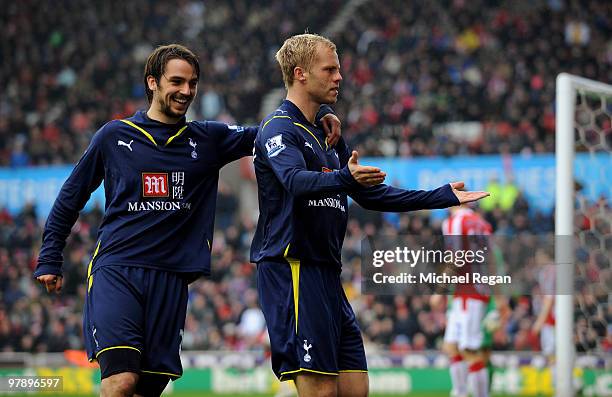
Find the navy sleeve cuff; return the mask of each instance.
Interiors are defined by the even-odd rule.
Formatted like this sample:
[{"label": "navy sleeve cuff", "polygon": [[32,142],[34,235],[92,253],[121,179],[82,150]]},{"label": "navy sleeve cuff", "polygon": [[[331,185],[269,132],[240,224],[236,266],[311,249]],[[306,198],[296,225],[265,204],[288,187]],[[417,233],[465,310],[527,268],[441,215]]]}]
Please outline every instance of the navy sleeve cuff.
[{"label": "navy sleeve cuff", "polygon": [[46,263],[44,264],[39,264],[33,274],[33,277],[36,278],[40,276],[50,274],[58,276],[62,276],[61,263],[56,264]]},{"label": "navy sleeve cuff", "polygon": [[334,110],[328,105],[324,104],[320,106],[319,110],[316,115],[315,120],[316,123],[319,124],[321,119],[328,114],[335,114]]},{"label": "navy sleeve cuff", "polygon": [[461,204],[459,200],[455,194],[453,193],[452,188],[450,184],[447,184],[442,187],[442,191],[445,196],[450,204],[448,207],[456,206]]},{"label": "navy sleeve cuff", "polygon": [[347,166],[343,167],[339,172],[339,175],[341,180],[345,185],[347,187],[350,189],[356,189],[361,188],[361,185],[353,178],[347,164]]},{"label": "navy sleeve cuff", "polygon": [[338,153],[342,153],[346,151],[348,148],[345,141],[343,137],[341,136],[336,144],[335,148]]}]

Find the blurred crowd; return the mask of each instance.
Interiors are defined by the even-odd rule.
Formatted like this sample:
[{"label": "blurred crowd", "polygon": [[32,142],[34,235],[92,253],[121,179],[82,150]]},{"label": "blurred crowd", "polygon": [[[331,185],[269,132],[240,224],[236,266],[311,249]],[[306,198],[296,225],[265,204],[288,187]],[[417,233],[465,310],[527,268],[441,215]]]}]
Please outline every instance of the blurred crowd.
[{"label": "blurred crowd", "polygon": [[[59,351],[83,348],[81,320],[85,291],[86,270],[95,241],[102,212],[99,208],[83,213],[74,228],[65,251],[64,288],[60,295],[48,295],[31,277],[40,243],[41,229],[35,208],[27,205],[19,215],[13,216],[4,211],[0,215],[0,351]],[[190,287],[188,311],[183,340],[183,350],[253,350],[266,351],[268,341],[263,315],[258,306],[254,265],[248,262],[248,253],[255,226],[251,217],[239,219],[237,197],[224,185],[216,215],[217,223],[213,244],[213,272],[210,278],[197,280]],[[428,212],[405,214],[386,214],[368,211],[353,204],[350,209],[350,217],[343,255],[344,268],[342,275],[345,291],[358,317],[368,351],[389,350],[399,353],[440,348],[446,322],[444,307],[431,307],[427,297],[409,293],[392,296],[362,295],[360,283],[360,256],[362,239],[366,236],[407,234],[423,236],[441,235],[441,219]],[[609,301],[609,291],[598,283],[611,277],[609,263],[593,267],[588,265],[597,260],[597,250],[586,250],[582,247],[577,250],[578,274],[600,271],[579,287],[574,315],[576,327],[575,342],[578,351],[612,352],[612,306]],[[539,337],[531,330],[543,298],[542,292],[535,290],[529,295],[506,294],[498,299],[501,326],[494,336],[494,349],[539,351]],[[537,222],[541,233],[551,232],[553,227],[552,215],[532,212],[520,193],[507,209],[501,209],[497,203],[488,212],[479,209],[503,236],[516,237],[529,232]],[[589,231],[597,213],[584,214],[583,232]],[[609,203],[596,203],[593,208],[610,212]]]},{"label": "blurred crowd", "polygon": [[[470,1],[460,0],[407,2],[395,0],[385,2],[385,7],[373,7],[368,2],[360,8],[345,30],[337,38],[344,77],[341,92],[342,97],[337,106],[347,126],[346,133],[357,148],[368,154],[401,157],[483,153],[554,152],[554,136],[555,76],[562,71],[605,82],[612,82],[612,4],[607,2],[554,0],[504,3],[484,0]],[[610,129],[609,119],[604,127]]]},{"label": "blurred crowd", "polygon": [[75,163],[86,148],[94,132],[109,120],[131,116],[136,110],[147,107],[142,75],[147,57],[156,46],[176,42],[186,45],[199,56],[202,74],[200,78],[198,98],[191,107],[189,117],[193,119],[216,119],[221,121],[259,124],[257,112],[262,98],[272,87],[283,86],[274,58],[274,53],[284,38],[308,29],[313,32],[319,32],[339,10],[342,0],[313,0],[305,8],[300,1],[188,0],[158,1],[149,0],[111,1],[62,0],[51,2],[22,1],[7,3],[0,13],[0,79],[4,84],[0,101],[0,166],[14,166]]},{"label": "blurred crowd", "polygon": [[[337,110],[344,123],[346,139],[364,155],[407,156],[451,155],[468,153],[547,152],[554,151],[554,105],[555,75],[563,71],[606,82],[612,80],[612,6],[609,2],[544,0],[517,4],[485,0],[392,1],[378,7],[365,1],[348,20],[347,25],[331,37],[337,43],[344,77]],[[155,46],[178,41],[192,48],[200,58],[202,70],[198,97],[192,106],[190,118],[257,124],[263,96],[283,83],[273,55],[287,36],[305,31],[322,32],[347,1],[312,0],[305,8],[300,1],[260,0],[202,1],[188,0],[159,1],[147,0],[94,2],[82,0],[50,2],[21,1],[7,3],[0,13],[0,80],[5,83],[0,103],[0,167],[76,162],[96,130],[110,119],[125,117],[146,106],[141,76],[146,57]],[[610,129],[609,118],[600,128]]]}]

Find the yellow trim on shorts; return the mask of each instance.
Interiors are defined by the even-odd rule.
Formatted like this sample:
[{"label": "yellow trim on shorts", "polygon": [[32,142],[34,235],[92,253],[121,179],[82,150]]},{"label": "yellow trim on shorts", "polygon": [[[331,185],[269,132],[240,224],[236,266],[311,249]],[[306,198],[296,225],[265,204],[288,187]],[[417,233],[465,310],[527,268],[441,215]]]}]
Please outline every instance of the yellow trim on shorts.
[{"label": "yellow trim on shorts", "polygon": [[142,352],[138,349],[134,347],[130,346],[114,346],[106,348],[105,348],[101,350],[95,355],[96,359],[100,354],[109,350],[118,349],[129,349],[137,351],[140,355],[141,353]]},{"label": "yellow trim on shorts", "polygon": [[290,242],[286,248],[284,252],[284,257],[290,265],[292,278],[293,298],[294,307],[295,325],[295,331],[297,335],[298,329],[299,303],[299,287],[300,265],[300,261],[297,259],[288,257],[289,247],[290,249]]},{"label": "yellow trim on shorts", "polygon": [[292,371],[281,372],[281,381],[286,379],[282,379],[288,375],[295,374],[301,372],[307,372],[319,374],[324,375],[334,376],[338,376],[339,374],[335,372],[326,372],[303,368],[299,368],[299,369]]},{"label": "yellow trim on shorts", "polygon": [[159,375],[164,375],[173,377],[180,378],[182,375],[170,373],[153,371],[146,370],[142,370],[139,372],[145,373]]},{"label": "yellow trim on shorts", "polygon": [[93,284],[93,277],[91,273],[93,262],[98,253],[100,247],[101,241],[99,239],[98,243],[91,260],[88,266],[87,277],[88,288],[87,291],[89,292]]},{"label": "yellow trim on shorts", "polygon": [[291,268],[292,279],[293,289],[294,309],[295,321],[295,331],[297,335],[298,329],[299,302],[299,289],[300,267],[300,260],[295,260],[289,259],[289,264]]}]

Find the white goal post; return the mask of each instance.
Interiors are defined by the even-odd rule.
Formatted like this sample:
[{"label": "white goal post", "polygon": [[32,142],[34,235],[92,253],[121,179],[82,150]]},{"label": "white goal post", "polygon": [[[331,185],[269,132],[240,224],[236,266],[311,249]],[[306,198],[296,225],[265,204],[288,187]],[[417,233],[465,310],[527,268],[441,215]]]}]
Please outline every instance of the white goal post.
[{"label": "white goal post", "polygon": [[[602,111],[606,111],[611,102],[605,98],[612,98],[612,85],[610,85],[561,72],[556,78],[556,189],[555,236],[557,236],[555,247],[555,261],[558,267],[555,312],[556,321],[555,342],[556,347],[555,374],[555,397],[574,397],[573,372],[575,360],[574,333],[574,295],[569,292],[574,291],[574,279],[575,265],[573,238],[559,238],[559,236],[573,236],[575,231],[574,220],[575,192],[574,159],[576,150],[575,133],[576,98],[578,94],[585,96],[586,94],[603,95],[600,104]],[[596,150],[605,150],[605,146]]]}]

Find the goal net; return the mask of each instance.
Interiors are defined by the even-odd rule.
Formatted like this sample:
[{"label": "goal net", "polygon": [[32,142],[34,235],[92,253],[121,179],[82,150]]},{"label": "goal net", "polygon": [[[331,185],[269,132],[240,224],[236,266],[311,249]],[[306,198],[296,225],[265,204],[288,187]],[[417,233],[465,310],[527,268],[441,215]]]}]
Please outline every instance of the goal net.
[{"label": "goal net", "polygon": [[557,76],[556,97],[556,200],[555,229],[556,239],[555,254],[558,267],[555,313],[556,317],[556,359],[555,394],[560,397],[573,396],[576,391],[572,381],[576,352],[585,353],[603,360],[609,359],[612,325],[612,294],[610,290],[612,250],[612,212],[611,208],[612,186],[612,86],[583,78],[563,73]]}]

